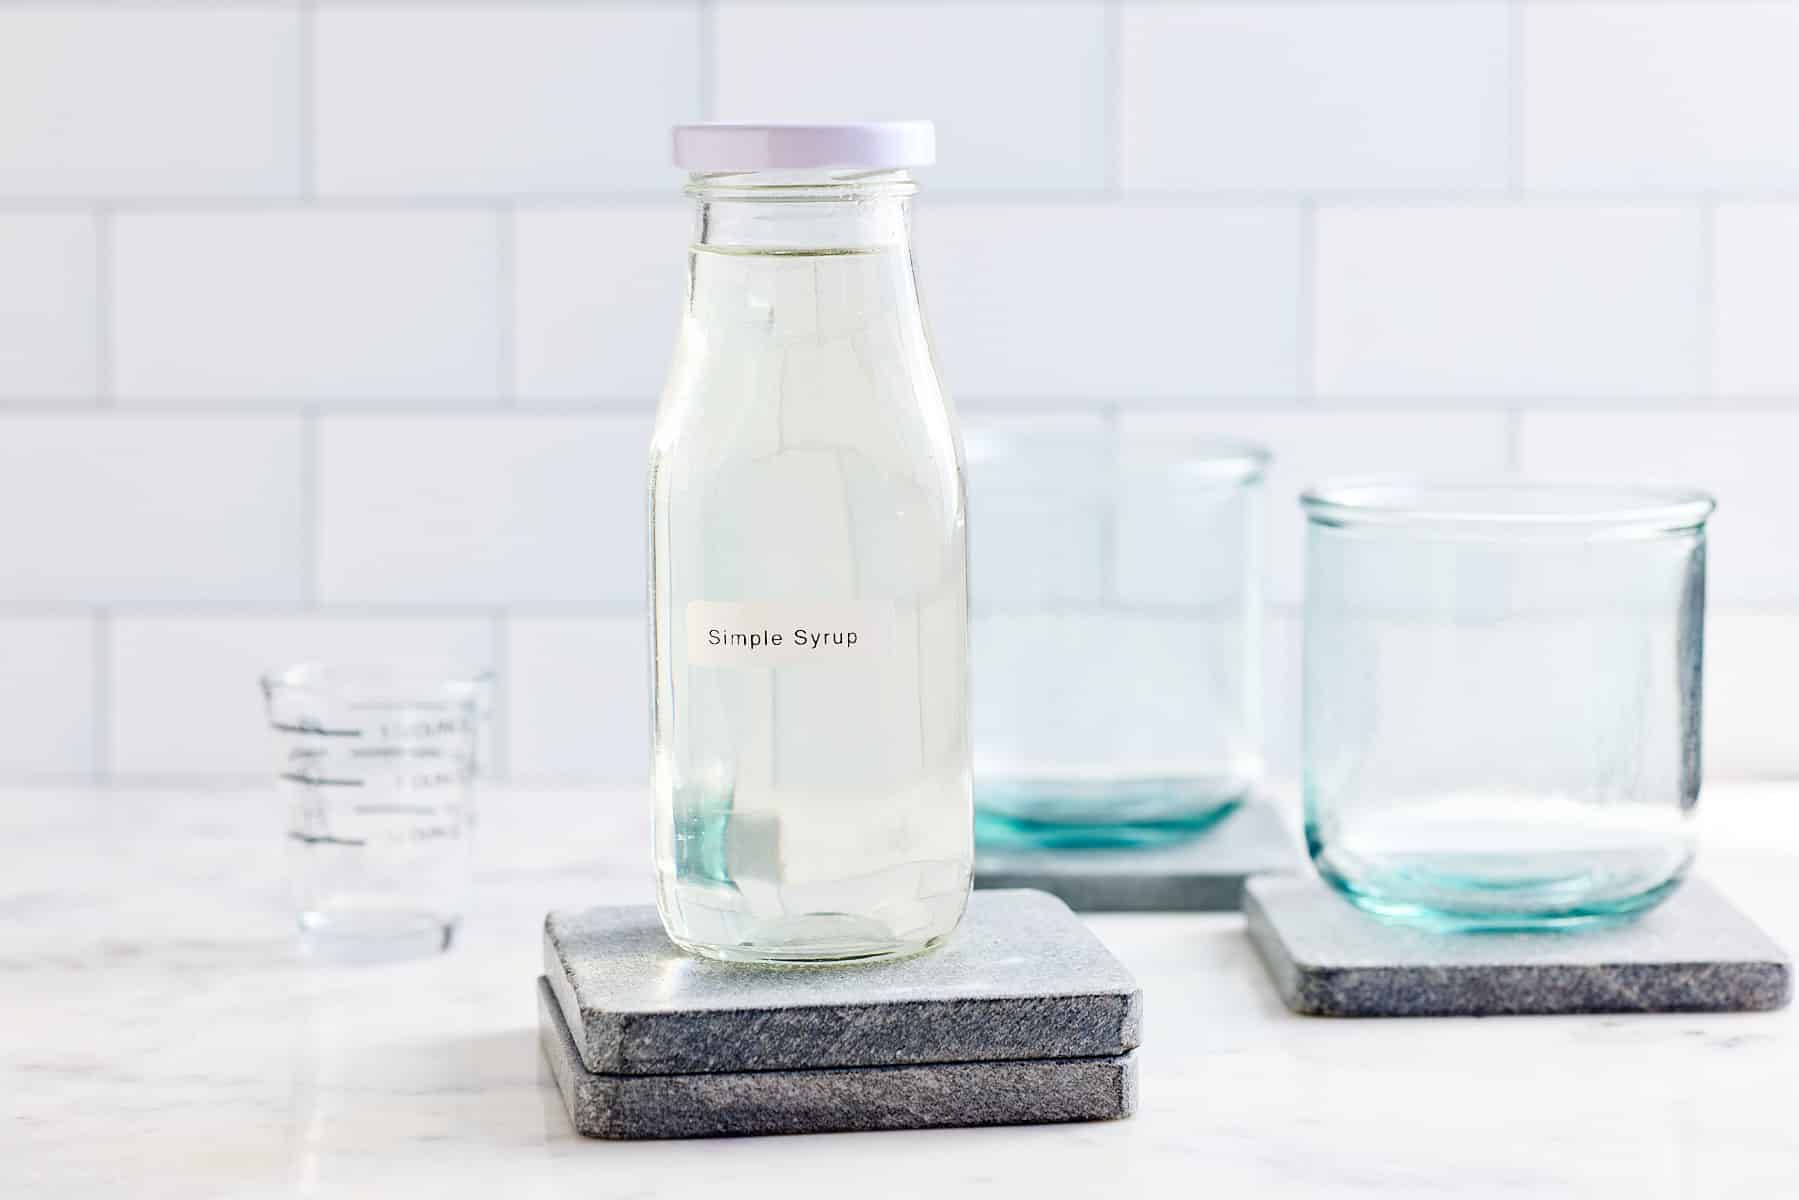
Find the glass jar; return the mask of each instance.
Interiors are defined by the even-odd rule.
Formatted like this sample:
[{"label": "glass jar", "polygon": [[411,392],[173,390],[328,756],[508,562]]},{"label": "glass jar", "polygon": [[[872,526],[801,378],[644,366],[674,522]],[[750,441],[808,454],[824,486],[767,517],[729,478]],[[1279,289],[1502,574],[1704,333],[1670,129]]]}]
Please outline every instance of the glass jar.
[{"label": "glass jar", "polygon": [[1580,924],[1646,909],[1675,890],[1694,856],[1693,814],[1700,787],[1700,710],[1706,531],[1713,500],[1695,492],[1519,483],[1445,484],[1369,481],[1319,486],[1300,500],[1308,517],[1304,652],[1303,761],[1306,832],[1312,859],[1323,877],[1364,909],[1441,928],[1518,928]]},{"label": "glass jar", "polygon": [[970,502],[980,521],[973,585],[974,727],[978,832],[983,845],[1071,846],[1148,844],[1191,836],[1227,814],[1259,780],[1262,768],[1260,707],[1264,450],[1206,437],[1088,431],[979,433],[969,439]]},{"label": "glass jar", "polygon": [[972,874],[965,509],[961,447],[952,409],[939,382],[919,306],[909,239],[910,165],[931,161],[931,125],[908,122],[857,126],[693,126],[676,131],[677,162],[693,171],[687,191],[698,202],[684,313],[673,368],[659,408],[650,461],[655,849],[660,914],[673,941],[701,955],[743,961],[817,962],[895,957],[930,947],[955,928],[966,902]]}]

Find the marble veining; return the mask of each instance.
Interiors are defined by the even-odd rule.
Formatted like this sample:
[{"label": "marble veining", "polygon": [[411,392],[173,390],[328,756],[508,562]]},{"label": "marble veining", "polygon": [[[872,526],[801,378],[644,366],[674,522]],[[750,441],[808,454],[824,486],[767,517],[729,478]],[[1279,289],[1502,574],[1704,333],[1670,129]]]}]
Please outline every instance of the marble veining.
[{"label": "marble veining", "polygon": [[[105,790],[0,791],[0,1197],[468,1197],[755,1197],[1166,1196],[1409,1198],[1612,1196],[1643,1200],[1792,1195],[1799,1177],[1799,1007],[1770,1013],[1542,1017],[1353,1022],[1307,1020],[1287,1013],[1233,914],[1116,914],[1087,919],[1144,988],[1147,1025],[1137,1115],[1121,1122],[665,1142],[593,1142],[573,1132],[540,1050],[531,982],[540,971],[543,914],[553,909],[648,902],[647,799],[630,793],[485,792],[479,829],[476,908],[449,955],[373,967],[308,962],[294,955],[283,882],[280,803],[261,792]],[[1782,945],[1799,946],[1799,783],[1706,788],[1701,871]]]}]

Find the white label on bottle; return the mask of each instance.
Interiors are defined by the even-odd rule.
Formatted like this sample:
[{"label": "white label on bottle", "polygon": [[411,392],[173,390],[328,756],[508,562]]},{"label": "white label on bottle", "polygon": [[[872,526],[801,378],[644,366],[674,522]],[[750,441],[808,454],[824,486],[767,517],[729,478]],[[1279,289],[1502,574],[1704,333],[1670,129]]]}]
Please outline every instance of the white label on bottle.
[{"label": "white label on bottle", "polygon": [[810,603],[802,601],[733,602],[690,601],[685,610],[687,657],[690,665],[714,667],[764,667],[815,664],[872,663],[889,650],[893,636],[892,606],[849,603]]}]

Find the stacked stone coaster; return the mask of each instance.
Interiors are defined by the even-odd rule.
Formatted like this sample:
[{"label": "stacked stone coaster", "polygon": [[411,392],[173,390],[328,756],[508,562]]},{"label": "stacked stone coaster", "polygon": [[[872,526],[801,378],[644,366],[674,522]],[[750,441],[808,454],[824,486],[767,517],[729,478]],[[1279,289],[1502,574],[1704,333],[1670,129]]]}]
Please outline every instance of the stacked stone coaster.
[{"label": "stacked stone coaster", "polygon": [[1245,881],[1252,875],[1293,870],[1300,865],[1294,845],[1279,814],[1266,802],[1252,800],[1191,839],[1166,846],[1120,848],[982,849],[976,859],[977,888],[1036,888],[1057,895],[1079,912],[1176,911],[1236,911],[1240,906]]},{"label": "stacked stone coaster", "polygon": [[1006,891],[976,894],[957,932],[934,952],[894,962],[839,966],[749,966],[704,960],[673,947],[650,906],[550,913],[545,924],[546,975],[538,981],[542,1044],[576,1130],[594,1138],[664,1138],[1101,1120],[1128,1116],[1135,1106],[1141,994],[1130,974],[1061,902],[1040,892]]},{"label": "stacked stone coaster", "polygon": [[1519,933],[1438,932],[1389,923],[1362,911],[1312,876],[1289,876],[1252,879],[1245,893],[1248,932],[1287,1007],[1300,1014],[1324,1016],[1472,1016],[1570,1013],[1760,1011],[1783,1007],[1793,995],[1792,965],[1782,950],[1717,891],[1703,882],[1689,881],[1664,903],[1631,920],[1573,930]]}]

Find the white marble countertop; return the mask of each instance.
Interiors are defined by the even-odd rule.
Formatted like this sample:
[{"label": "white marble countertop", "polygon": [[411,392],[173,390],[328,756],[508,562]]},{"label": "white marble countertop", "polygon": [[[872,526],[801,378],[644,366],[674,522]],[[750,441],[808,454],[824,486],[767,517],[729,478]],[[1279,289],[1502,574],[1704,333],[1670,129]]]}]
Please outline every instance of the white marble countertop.
[{"label": "white marble countertop", "polygon": [[[1141,1109],[1135,1119],[1107,1124],[654,1143],[595,1143],[572,1135],[537,1050],[533,993],[542,914],[550,907],[649,900],[643,799],[632,794],[486,792],[475,910],[451,954],[384,966],[320,966],[295,957],[282,884],[282,812],[273,797],[248,792],[0,791],[0,1197],[561,1197],[1028,1196],[1416,1197],[1475,1196],[1765,1197],[1799,1195],[1799,1009],[1756,1015],[1337,1021],[1288,1016],[1259,968],[1235,916],[1128,915],[1091,919],[1147,990]],[[1703,870],[1788,947],[1799,947],[1799,784],[1707,788]]]}]

